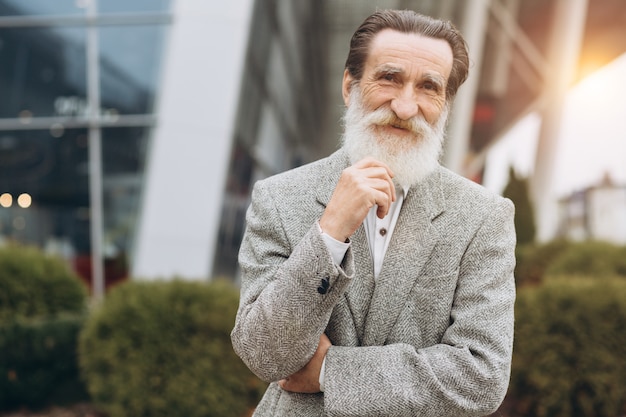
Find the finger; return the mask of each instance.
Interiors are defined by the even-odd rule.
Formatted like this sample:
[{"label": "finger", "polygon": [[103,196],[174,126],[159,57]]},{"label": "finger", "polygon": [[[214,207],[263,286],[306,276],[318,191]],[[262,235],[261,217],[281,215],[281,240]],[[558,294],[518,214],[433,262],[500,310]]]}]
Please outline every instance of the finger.
[{"label": "finger", "polygon": [[393,178],[394,174],[387,164],[379,160],[375,159],[371,157],[367,157],[352,165],[361,169],[365,168],[374,167],[379,167],[384,168],[388,175]]},{"label": "finger", "polygon": [[370,184],[371,187],[381,192],[385,193],[388,197],[388,202],[392,202],[396,201],[396,190],[395,185],[391,179],[373,179]]},{"label": "finger", "polygon": [[380,178],[392,182],[394,175],[390,168],[385,164],[375,160],[372,159],[368,160],[362,160],[345,169],[344,172],[348,177],[354,177],[356,178],[361,177]]},{"label": "finger", "polygon": [[359,166],[355,165],[350,168],[352,168],[366,176],[371,177],[375,177],[387,179],[392,180],[394,175],[390,168],[386,164],[381,165],[377,164],[364,164],[366,165]]},{"label": "finger", "polygon": [[287,390],[287,384],[288,378],[287,378],[279,381],[278,382],[279,387],[284,390]]},{"label": "finger", "polygon": [[383,219],[388,213],[390,208],[391,202],[390,196],[386,193],[379,190],[376,196],[377,214],[377,218]]},{"label": "finger", "polygon": [[393,181],[393,175],[388,170],[381,167],[370,167],[368,168],[363,168],[358,175],[360,174],[364,176],[369,179],[379,179],[384,181],[385,183],[375,187],[381,190],[386,190],[390,197],[391,201],[396,201],[395,183]]},{"label": "finger", "polygon": [[386,214],[392,202],[396,201],[396,191],[394,186],[386,181],[377,179],[378,180],[370,180],[367,185],[372,191],[370,195],[372,205],[377,205],[377,206],[385,208],[384,213]]}]

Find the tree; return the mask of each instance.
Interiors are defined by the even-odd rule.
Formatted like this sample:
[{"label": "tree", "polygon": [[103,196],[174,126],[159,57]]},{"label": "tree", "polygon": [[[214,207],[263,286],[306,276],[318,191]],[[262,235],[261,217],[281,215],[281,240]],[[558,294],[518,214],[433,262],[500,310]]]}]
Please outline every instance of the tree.
[{"label": "tree", "polygon": [[517,244],[522,244],[533,243],[535,238],[536,228],[535,224],[533,207],[528,192],[528,183],[527,179],[519,179],[511,166],[509,173],[509,181],[503,192],[503,196],[512,200],[516,208],[516,212],[514,222],[517,235]]}]

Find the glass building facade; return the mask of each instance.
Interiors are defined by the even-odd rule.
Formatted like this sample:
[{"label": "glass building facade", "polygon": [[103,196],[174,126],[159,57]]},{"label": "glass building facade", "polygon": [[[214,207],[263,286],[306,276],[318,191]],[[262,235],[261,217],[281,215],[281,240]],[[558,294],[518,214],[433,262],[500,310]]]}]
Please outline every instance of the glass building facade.
[{"label": "glass building facade", "polygon": [[107,285],[128,276],[128,260],[132,253],[147,152],[155,119],[155,105],[161,73],[163,45],[171,21],[170,2],[166,0],[109,0],[97,2],[84,0],[0,0],[0,165],[0,240],[38,246],[67,259],[87,282],[91,282],[93,251],[97,251],[102,263]]},{"label": "glass building facade", "polygon": [[251,188],[255,181],[314,160],[331,152],[327,146],[336,147],[337,137],[327,137],[322,132],[320,121],[324,119],[325,87],[324,71],[325,59],[325,32],[322,3],[285,0],[255,2],[240,92],[238,111],[234,127],[232,152],[227,177],[214,265],[216,275],[234,277],[237,273],[237,256],[242,237],[246,210],[248,206]]}]

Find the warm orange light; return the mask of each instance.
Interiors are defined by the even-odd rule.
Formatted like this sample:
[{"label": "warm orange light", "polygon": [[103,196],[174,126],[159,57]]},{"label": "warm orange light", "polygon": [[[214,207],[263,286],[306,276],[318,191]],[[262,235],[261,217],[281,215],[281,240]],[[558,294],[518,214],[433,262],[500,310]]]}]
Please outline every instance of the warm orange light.
[{"label": "warm orange light", "polygon": [[572,88],[568,97],[568,105],[578,109],[580,120],[589,119],[600,121],[605,120],[605,116],[611,109],[617,105],[615,101],[621,99],[614,94],[620,90],[616,88],[615,71],[609,71],[609,66],[588,75]]},{"label": "warm orange light", "polygon": [[4,193],[0,195],[0,206],[4,207],[6,208],[11,207],[13,200],[12,195],[8,193]]},{"label": "warm orange light", "polygon": [[18,195],[17,201],[18,205],[23,208],[27,208],[31,206],[32,202],[32,198],[28,193],[24,193],[19,196]]},{"label": "warm orange light", "polygon": [[596,60],[587,60],[581,64],[579,68],[577,80],[579,81],[591,75],[595,72],[601,69],[606,64]]}]

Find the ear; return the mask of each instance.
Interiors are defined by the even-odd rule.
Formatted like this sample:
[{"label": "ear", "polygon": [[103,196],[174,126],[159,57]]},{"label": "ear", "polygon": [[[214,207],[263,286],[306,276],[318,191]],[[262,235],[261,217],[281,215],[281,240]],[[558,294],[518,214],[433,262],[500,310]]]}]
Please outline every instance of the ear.
[{"label": "ear", "polygon": [[342,84],[342,94],[345,106],[349,106],[349,102],[352,83],[354,79],[347,69],[345,69],[344,72]]}]

